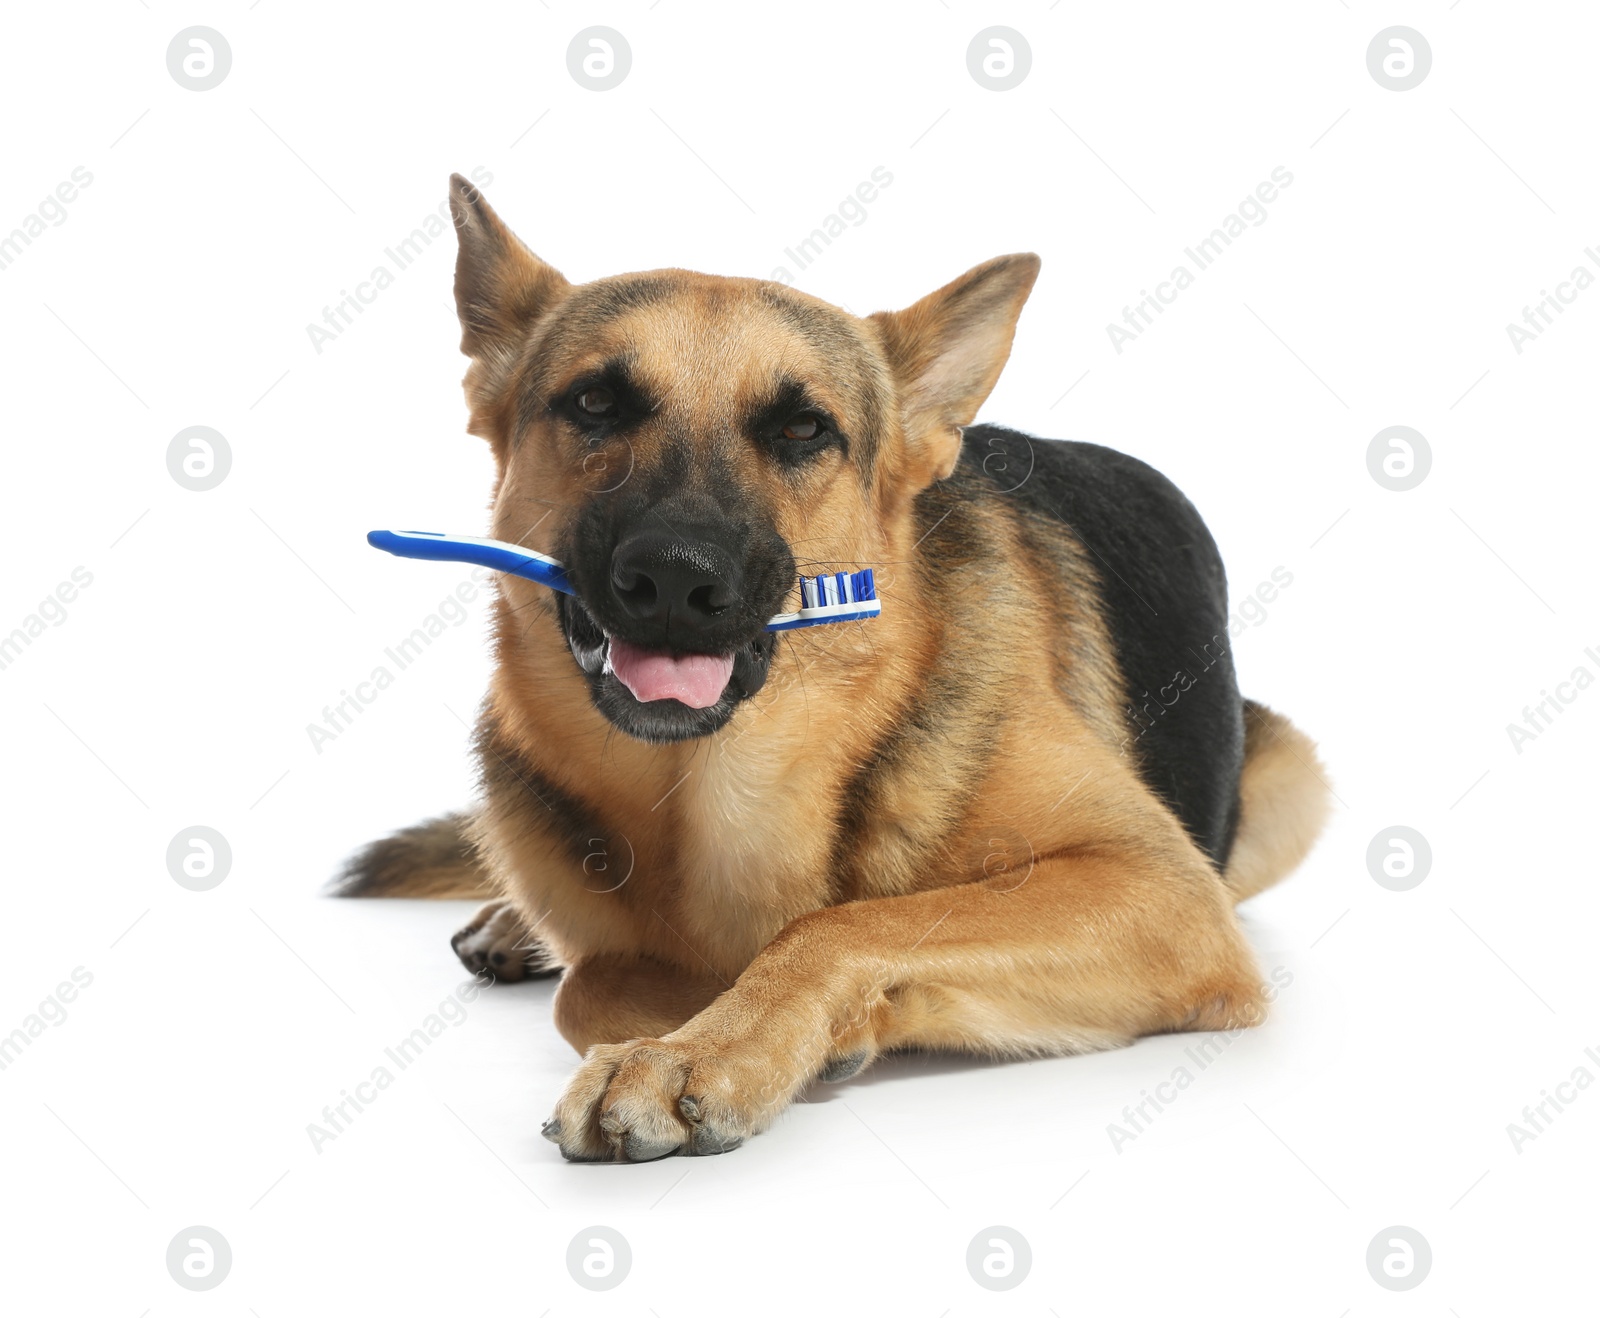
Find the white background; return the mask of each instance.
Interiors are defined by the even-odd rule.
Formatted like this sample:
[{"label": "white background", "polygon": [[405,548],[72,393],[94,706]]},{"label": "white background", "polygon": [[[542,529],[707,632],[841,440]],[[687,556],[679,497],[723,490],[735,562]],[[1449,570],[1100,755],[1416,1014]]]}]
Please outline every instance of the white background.
[{"label": "white background", "polygon": [[[10,8],[0,49],[1,234],[83,165],[94,181],[0,276],[5,478],[0,634],[20,624],[80,565],[94,580],[0,675],[7,835],[0,1033],[19,1026],[80,965],[94,981],[1,1075],[7,1309],[72,1314],[707,1313],[1499,1314],[1588,1307],[1600,1093],[1590,1088],[1520,1150],[1506,1127],[1579,1066],[1600,1077],[1592,807],[1600,690],[1589,688],[1518,754],[1505,728],[1600,648],[1593,583],[1594,377],[1600,291],[1587,291],[1519,355],[1505,329],[1600,243],[1594,155],[1596,17],[1588,6],[1328,2],[1243,7],[937,3],[334,6],[118,3]],[[481,600],[320,754],[305,730],[428,614],[468,570],[397,562],[364,546],[372,526],[484,530],[490,457],[465,431],[447,234],[319,355],[305,329],[443,201],[449,171],[489,170],[488,198],[531,245],[575,280],[665,265],[763,277],[879,165],[893,184],[796,282],[857,312],[904,304],[992,254],[1036,249],[1044,271],[985,419],[1125,448],[1170,473],[1208,517],[1240,599],[1281,565],[1294,581],[1236,643],[1244,687],[1318,736],[1340,803],[1317,852],[1292,880],[1243,908],[1263,968],[1293,975],[1268,1025],[1243,1036],[1137,1139],[1114,1148],[1107,1125],[1180,1064],[1194,1036],[1158,1037],[1111,1055],[1007,1065],[909,1058],[822,1090],[733,1156],[632,1167],[567,1166],[537,1133],[575,1059],[549,1023],[549,984],[492,989],[336,1141],[314,1151],[305,1129],[465,978],[446,945],[466,906],[329,902],[317,888],[357,844],[470,798],[466,730],[488,673]],[[1117,354],[1105,329],[1280,165],[1294,183],[1139,339]],[[191,1295],[166,1273],[168,1240],[193,1223],[223,1232],[235,1261],[219,1289]],[[567,1274],[567,1242],[594,1223],[625,1233],[634,1264],[620,1288],[592,1295]],[[1032,1274],[1004,1295],[978,1288],[964,1265],[969,1240],[998,1223],[1032,1242]],[[168,841],[197,823],[226,835],[234,863],[214,891],[186,892],[167,873]],[[620,87],[595,93],[568,76],[567,43],[591,23],[624,33],[634,64]],[[1395,93],[1367,73],[1367,43],[1391,23],[1421,30],[1434,60],[1420,87]],[[197,494],[168,476],[167,444],[192,424],[224,433],[234,465],[220,487]],[[986,90],[966,70],[967,43],[990,23],[1024,34],[1033,68],[1015,91]],[[233,68],[213,91],[188,91],[166,69],[167,43],[191,23],[225,34]],[[1388,892],[1368,874],[1368,842],[1400,823],[1430,840],[1433,868],[1413,891]],[[1411,492],[1385,490],[1367,472],[1367,443],[1391,424],[1426,435],[1433,467]],[[1368,1276],[1368,1241],[1399,1223],[1431,1242],[1432,1274],[1401,1295]]]}]

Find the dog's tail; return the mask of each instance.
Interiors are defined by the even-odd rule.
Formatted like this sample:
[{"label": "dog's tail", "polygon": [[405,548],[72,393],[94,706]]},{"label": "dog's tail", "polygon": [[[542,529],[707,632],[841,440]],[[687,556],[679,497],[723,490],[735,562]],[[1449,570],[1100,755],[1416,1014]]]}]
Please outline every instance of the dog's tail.
[{"label": "dog's tail", "polygon": [[470,815],[459,813],[437,817],[371,843],[349,859],[338,876],[329,884],[327,891],[334,896],[449,899],[488,899],[498,895],[487,869],[480,863],[469,837]]},{"label": "dog's tail", "polygon": [[1329,814],[1331,793],[1313,741],[1282,715],[1254,701],[1244,701],[1245,756],[1240,783],[1240,817],[1236,836],[1223,877],[1236,903],[1262,891],[1288,875],[1308,855]]}]

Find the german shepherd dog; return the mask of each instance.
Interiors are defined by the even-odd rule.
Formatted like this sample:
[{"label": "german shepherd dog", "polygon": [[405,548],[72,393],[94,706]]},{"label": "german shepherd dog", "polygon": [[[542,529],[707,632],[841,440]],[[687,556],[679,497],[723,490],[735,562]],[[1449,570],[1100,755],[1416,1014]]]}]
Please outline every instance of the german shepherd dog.
[{"label": "german shepherd dog", "polygon": [[[489,441],[496,465],[491,534],[565,562],[576,595],[501,576],[494,608],[495,670],[476,734],[482,805],[404,831],[357,854],[336,886],[345,895],[494,897],[453,940],[465,965],[506,980],[559,971],[554,1024],[584,1059],[542,1130],[568,1160],[640,1160],[728,1151],[765,1128],[810,1081],[848,1078],[890,1049],[933,1049],[1008,1057],[1103,1050],[1155,1032],[1229,1030],[1263,1019],[1263,984],[1233,906],[1286,875],[1309,851],[1327,812],[1327,792],[1311,741],[1280,715],[1240,697],[1230,653],[1224,567],[1201,517],[1171,482],[1131,456],[971,423],[1002,369],[1040,262],[1031,253],[991,259],[904,310],[859,317],[775,282],[665,270],[573,284],[523,246],[470,183],[454,175],[450,199],[460,245],[455,277],[471,432]],[[795,605],[797,574],[875,568],[883,610],[877,619],[771,634],[765,621]]]}]

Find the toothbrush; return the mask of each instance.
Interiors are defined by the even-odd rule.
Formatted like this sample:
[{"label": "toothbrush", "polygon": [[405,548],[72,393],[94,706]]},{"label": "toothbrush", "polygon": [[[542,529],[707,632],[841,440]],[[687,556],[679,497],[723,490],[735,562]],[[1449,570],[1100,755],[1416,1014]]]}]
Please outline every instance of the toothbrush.
[{"label": "toothbrush", "polygon": [[[401,557],[434,561],[463,562],[522,577],[567,594],[576,594],[562,563],[536,551],[495,539],[451,536],[433,532],[374,530],[367,535],[369,545]],[[766,631],[783,631],[827,623],[864,619],[880,615],[882,605],[876,595],[873,570],[869,568],[853,573],[839,573],[799,578],[802,605],[798,611],[775,616],[766,623]]]}]

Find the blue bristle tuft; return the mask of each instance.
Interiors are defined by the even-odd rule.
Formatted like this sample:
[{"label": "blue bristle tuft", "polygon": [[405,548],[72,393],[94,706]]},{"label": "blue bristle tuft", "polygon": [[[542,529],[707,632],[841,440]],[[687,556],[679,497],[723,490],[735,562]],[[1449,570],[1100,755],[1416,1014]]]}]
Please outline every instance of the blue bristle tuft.
[{"label": "blue bristle tuft", "polygon": [[853,572],[841,572],[810,577],[798,574],[801,610],[822,609],[832,606],[862,604],[877,600],[874,569],[868,568]]}]

